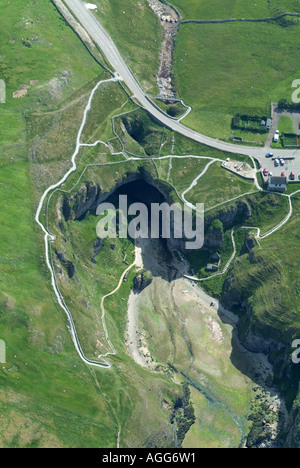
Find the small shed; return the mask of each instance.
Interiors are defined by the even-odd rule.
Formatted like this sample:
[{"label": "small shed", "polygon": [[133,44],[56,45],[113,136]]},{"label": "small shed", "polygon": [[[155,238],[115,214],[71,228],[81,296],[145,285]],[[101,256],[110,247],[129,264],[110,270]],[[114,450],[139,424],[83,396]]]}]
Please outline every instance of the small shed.
[{"label": "small shed", "polygon": [[206,270],[209,271],[214,271],[214,272],[218,271],[219,267],[217,266],[219,265],[209,264],[206,266]]}]

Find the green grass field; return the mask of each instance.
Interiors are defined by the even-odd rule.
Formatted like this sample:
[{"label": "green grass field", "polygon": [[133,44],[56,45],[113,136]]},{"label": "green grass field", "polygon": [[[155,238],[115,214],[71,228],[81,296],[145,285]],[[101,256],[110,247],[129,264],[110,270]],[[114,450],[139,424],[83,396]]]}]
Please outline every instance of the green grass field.
[{"label": "green grass field", "polygon": [[153,13],[146,0],[141,0],[137,2],[133,2],[130,0],[115,0],[112,2],[109,0],[95,0],[95,3],[98,7],[97,14],[100,20],[112,37],[120,51],[126,63],[137,77],[146,92],[157,94],[158,90],[156,83],[156,75],[159,65],[159,54],[163,32],[158,19]]},{"label": "green grass field", "polygon": [[[192,190],[186,194],[186,199],[194,204],[197,203],[205,203],[205,210],[212,208],[216,205],[222,203],[227,200],[230,200],[237,196],[250,192],[254,192],[257,190],[253,181],[244,179],[222,168],[219,162],[217,162],[210,166],[207,171]],[[212,194],[209,188],[211,185],[213,179],[214,183],[214,190]]]},{"label": "green grass field", "polygon": [[[0,335],[7,347],[7,363],[1,366],[0,378],[1,388],[1,414],[0,447],[73,447],[77,446],[96,447],[101,443],[105,446],[115,446],[117,438],[114,416],[98,389],[101,373],[96,376],[80,360],[76,354],[67,329],[65,317],[55,302],[49,284],[49,277],[44,268],[43,251],[37,249],[33,216],[31,179],[29,173],[27,132],[24,114],[30,110],[38,112],[55,108],[78,89],[97,76],[100,71],[71,31],[64,23],[51,3],[38,1],[33,4],[17,1],[12,4],[1,6],[5,24],[0,33],[2,50],[0,70],[7,86],[7,104],[1,104],[0,115],[1,126],[0,173],[1,208],[0,289]],[[38,84],[31,86],[26,97],[14,100],[12,95],[21,85],[35,79],[40,80]],[[55,78],[60,82],[63,71],[68,71],[68,80],[58,93],[51,94],[58,82],[49,83]],[[23,45],[23,37],[32,44]]]},{"label": "green grass field", "polygon": [[[190,430],[184,441],[183,448],[193,448],[197,447],[202,448],[225,448],[238,446],[240,441],[240,433],[237,427],[234,427],[232,419],[224,409],[220,406],[212,405],[196,390],[193,388],[191,389],[192,399],[196,409],[196,421]],[[199,445],[199,441],[201,441],[201,445]],[[228,430],[230,427],[230,433]]]},{"label": "green grass field", "polygon": [[[1,109],[29,110],[33,108],[43,110],[56,107],[61,100],[67,98],[76,90],[95,77],[99,72],[99,67],[86,52],[85,48],[76,38],[56,9],[50,1],[45,2],[38,0],[34,3],[17,0],[13,6],[9,3],[1,5],[2,14],[5,21],[1,30],[1,45],[0,71],[1,79],[5,80],[7,91],[7,105],[1,106]],[[18,90],[23,83],[29,86],[28,93],[24,98],[13,99],[13,93]],[[39,80],[36,84],[30,85],[30,80]]]},{"label": "green grass field", "polygon": [[295,132],[294,124],[292,118],[291,118],[287,116],[281,116],[279,122],[278,127],[280,134],[283,133],[285,133],[294,134]]},{"label": "green grass field", "polygon": [[184,0],[173,0],[172,3],[182,14],[184,20],[189,19],[207,20],[210,19],[244,18],[262,18],[274,16],[280,12],[300,12],[299,3],[295,0],[273,0],[269,3],[268,0],[249,0],[245,2],[242,0],[226,0],[226,2],[219,0],[212,0],[208,2],[201,0],[190,0],[187,2]]},{"label": "green grass field", "polygon": [[[180,95],[188,105],[192,105],[193,111],[182,121],[187,125],[210,136],[227,140],[235,134],[230,127],[231,119],[235,113],[246,113],[252,115],[262,115],[269,114],[271,102],[277,102],[283,96],[290,97],[292,90],[292,82],[299,74],[299,66],[296,55],[290,52],[299,44],[299,26],[290,26],[285,28],[273,23],[267,24],[231,23],[233,24],[204,25],[190,24],[182,26],[176,40],[175,63],[175,73]],[[266,138],[247,132],[242,132],[245,141],[264,142]]]},{"label": "green grass field", "polygon": [[[292,118],[288,116],[281,116],[279,120],[278,127],[279,133],[280,131],[280,136],[284,138],[284,141],[285,145],[296,145],[296,137],[290,137],[288,138],[283,136],[284,133],[289,134],[296,135],[295,130],[294,123]],[[277,143],[276,144],[273,140],[271,146],[271,147],[275,149],[279,149],[283,147],[282,141],[281,137]]]}]

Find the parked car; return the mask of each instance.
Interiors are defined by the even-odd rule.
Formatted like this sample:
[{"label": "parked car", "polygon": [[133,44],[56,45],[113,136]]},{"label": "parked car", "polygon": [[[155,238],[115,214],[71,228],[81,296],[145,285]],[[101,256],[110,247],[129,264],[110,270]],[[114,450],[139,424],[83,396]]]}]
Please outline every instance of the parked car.
[{"label": "parked car", "polygon": [[285,163],[283,159],[281,158],[279,161],[281,166],[284,166]]},{"label": "parked car", "polygon": [[266,176],[270,173],[269,172],[266,168],[263,170],[263,175]]},{"label": "parked car", "polygon": [[281,175],[281,177],[285,177],[286,173],[285,175],[285,172],[282,172]]},{"label": "parked car", "polygon": [[291,172],[290,176],[290,180],[295,180],[295,173],[293,172]]},{"label": "parked car", "polygon": [[273,140],[274,142],[278,142],[279,138],[279,130],[276,130],[275,134],[274,135]]},{"label": "parked car", "polygon": [[279,160],[277,159],[275,159],[274,162],[275,167],[278,167],[279,165]]},{"label": "parked car", "polygon": [[266,158],[269,158],[273,157],[273,153],[267,153],[266,156]]}]

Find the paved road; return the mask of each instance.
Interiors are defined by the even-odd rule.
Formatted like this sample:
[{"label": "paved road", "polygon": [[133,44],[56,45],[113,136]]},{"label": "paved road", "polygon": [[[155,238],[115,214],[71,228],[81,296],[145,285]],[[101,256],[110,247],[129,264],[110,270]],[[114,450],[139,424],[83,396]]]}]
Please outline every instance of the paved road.
[{"label": "paved road", "polygon": [[[101,49],[114,70],[122,79],[143,107],[155,118],[167,127],[189,138],[201,143],[215,148],[221,150],[237,154],[251,155],[259,159],[264,166],[266,150],[261,147],[250,147],[232,144],[213,139],[199,133],[186,127],[176,120],[167,115],[161,111],[149,100],[144,91],[125,63],[111,38],[100,23],[93,12],[88,10],[81,0],[65,0],[65,2],[74,15]],[[273,150],[275,156],[282,157],[282,150]],[[299,161],[299,173],[300,171],[300,149],[296,153]],[[295,151],[285,151],[286,155],[295,155]]]}]

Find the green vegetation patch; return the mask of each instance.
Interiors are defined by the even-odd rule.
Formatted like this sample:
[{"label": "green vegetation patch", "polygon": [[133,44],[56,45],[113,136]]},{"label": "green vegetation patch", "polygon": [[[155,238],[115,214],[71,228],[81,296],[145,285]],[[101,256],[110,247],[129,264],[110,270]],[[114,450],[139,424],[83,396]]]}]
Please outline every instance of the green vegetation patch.
[{"label": "green vegetation patch", "polygon": [[[97,386],[97,381],[76,354],[67,327],[66,317],[56,303],[50,285],[50,278],[46,266],[41,238],[36,239],[32,203],[32,190],[28,159],[28,135],[33,136],[33,129],[26,125],[24,113],[56,110],[63,101],[98,75],[100,70],[71,30],[61,18],[50,1],[25,2],[18,0],[12,3],[1,5],[2,28],[0,32],[1,48],[0,69],[7,86],[7,104],[1,104],[0,124],[1,131],[0,167],[1,216],[0,277],[0,336],[6,343],[6,365],[1,365],[0,380],[0,447],[97,447],[100,442],[103,447],[116,446],[116,422]],[[21,88],[23,84],[29,87],[23,98],[13,98],[13,93]],[[49,129],[47,119],[40,116],[42,122],[37,132],[43,127],[43,135]],[[55,159],[54,148],[51,154],[48,146],[47,157]],[[44,181],[48,174],[43,174]]]},{"label": "green vegetation patch", "polygon": [[240,440],[240,432],[231,417],[221,405],[214,405],[207,401],[207,399],[202,394],[192,387],[191,388],[191,395],[193,404],[195,408],[195,413],[196,421],[190,429],[184,440],[183,448],[223,448],[238,447]]},{"label": "green vegetation patch", "polygon": [[[230,127],[231,120],[235,114],[264,115],[269,115],[270,103],[277,102],[283,96],[290,97],[292,90],[292,82],[299,74],[299,65],[296,55],[290,53],[299,42],[299,25],[284,28],[272,23],[231,23],[233,24],[205,25],[188,24],[181,27],[176,41],[175,62],[175,73],[180,95],[188,105],[193,106],[193,111],[184,119],[185,123],[194,129],[213,137],[228,139],[234,136]],[[241,135],[246,140],[254,141],[254,135]]]},{"label": "green vegetation patch", "polygon": [[[256,191],[254,181],[244,179],[222,168],[219,162],[216,162],[209,167],[207,171],[199,180],[196,186],[191,189],[191,191],[186,194],[186,199],[194,204],[199,203],[205,203],[205,211],[217,205],[230,200],[237,196]],[[214,185],[214,190],[212,194],[211,188],[212,180]]]},{"label": "green vegetation patch", "polygon": [[130,136],[134,140],[141,146],[142,146],[147,156],[158,156],[162,142],[164,132],[164,128],[161,126],[155,125],[150,117],[147,113],[138,111],[133,114],[128,114],[122,117],[121,117],[123,125],[125,126],[126,131]]},{"label": "green vegetation patch", "polygon": [[281,116],[279,120],[278,128],[280,132],[281,133],[292,134],[295,132],[293,120],[291,117],[285,116]]},{"label": "green vegetation patch", "polygon": [[[6,84],[7,98],[7,105],[1,105],[1,108],[29,109],[34,105],[35,109],[53,108],[60,102],[68,97],[77,89],[95,77],[99,72],[99,66],[86,51],[84,46],[64,20],[50,1],[46,2],[41,0],[34,2],[26,2],[17,0],[12,4],[3,4],[1,8],[2,18],[6,18],[2,25],[0,35],[1,44],[0,75]],[[28,93],[23,97],[13,99],[13,93],[22,90]]]},{"label": "green vegetation patch", "polygon": [[299,291],[298,256],[296,245],[298,241],[298,232],[294,228],[298,221],[299,215],[299,200],[294,199],[293,204],[294,210],[292,218],[276,232],[265,239],[260,241],[261,247],[255,246],[251,256],[245,255],[236,261],[233,268],[230,272],[225,289],[227,295],[229,292],[232,302],[236,297],[240,304],[247,298],[251,314],[252,324],[265,335],[272,336],[276,339],[291,341],[299,329],[299,317],[297,303],[297,299]]},{"label": "green vegetation patch", "polygon": [[159,93],[156,83],[156,76],[159,66],[159,56],[163,34],[159,20],[150,8],[146,0],[139,0],[137,3],[130,0],[95,0],[95,3],[98,7],[97,14],[100,21],[109,33],[116,44],[127,64],[132,70],[146,91],[155,94]]},{"label": "green vegetation patch", "polygon": [[258,116],[253,116],[236,114],[232,120],[232,124],[231,125],[232,129],[236,129],[258,133],[267,133],[270,131],[269,130],[266,126],[266,122],[268,118],[267,116],[260,117]]},{"label": "green vegetation patch", "polygon": [[210,0],[209,2],[202,0],[189,0],[188,2],[184,0],[173,0],[172,3],[182,14],[184,20],[189,19],[205,20],[212,19],[245,18],[265,18],[277,15],[283,12],[300,13],[299,3],[295,0],[273,0],[270,2],[267,0],[249,0],[245,2],[242,0],[226,0],[226,2],[219,0]]}]

